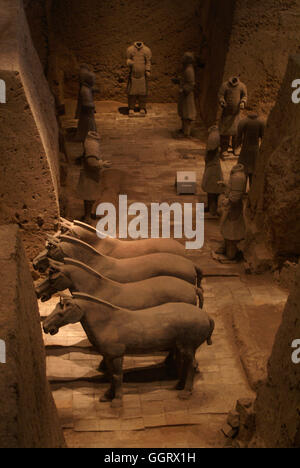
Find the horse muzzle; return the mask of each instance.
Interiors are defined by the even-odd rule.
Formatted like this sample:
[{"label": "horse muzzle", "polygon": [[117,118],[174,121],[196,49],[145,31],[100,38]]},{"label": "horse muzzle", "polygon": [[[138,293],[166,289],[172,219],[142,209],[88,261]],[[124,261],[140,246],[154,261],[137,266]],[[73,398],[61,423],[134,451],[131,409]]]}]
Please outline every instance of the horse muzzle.
[{"label": "horse muzzle", "polygon": [[35,289],[36,294],[38,299],[41,299],[42,302],[46,302],[47,301],[51,298],[52,294],[51,291],[51,287],[49,279],[47,279],[44,281],[38,286]]},{"label": "horse muzzle", "polygon": [[41,273],[45,273],[49,266],[48,252],[49,251],[45,250],[34,259],[32,263],[35,270],[40,272]]},{"label": "horse muzzle", "polygon": [[59,330],[58,327],[52,326],[46,326],[46,324],[43,328],[45,334],[51,334],[49,335],[53,336],[57,334]]}]

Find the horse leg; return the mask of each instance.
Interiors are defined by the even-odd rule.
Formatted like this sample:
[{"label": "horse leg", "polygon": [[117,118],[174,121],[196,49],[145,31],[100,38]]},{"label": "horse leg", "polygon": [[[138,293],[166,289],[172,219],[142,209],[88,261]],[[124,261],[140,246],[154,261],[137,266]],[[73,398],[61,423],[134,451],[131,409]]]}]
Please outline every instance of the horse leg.
[{"label": "horse leg", "polygon": [[105,362],[105,358],[103,358],[98,367],[98,371],[105,374],[108,372],[106,360]]},{"label": "horse leg", "polygon": [[100,399],[100,402],[108,402],[113,400],[115,396],[115,393],[113,381],[113,367],[111,359],[106,358],[108,357],[103,357],[103,359],[105,362],[107,370],[107,373],[109,377],[110,382],[110,386],[108,389]]},{"label": "horse leg", "polygon": [[185,379],[186,378],[185,374],[184,361],[184,356],[183,351],[180,347],[176,347],[176,358],[177,372],[179,380],[175,387],[175,390],[182,390],[184,389]]},{"label": "horse leg", "polygon": [[168,375],[177,377],[178,373],[177,361],[176,356],[176,349],[171,351],[170,351],[166,358],[165,359],[164,364],[166,368]]},{"label": "horse leg", "polygon": [[195,351],[191,349],[187,349],[183,351],[184,359],[184,374],[185,378],[184,387],[183,389],[178,395],[179,398],[184,400],[189,399],[192,393],[195,373],[194,363],[195,357]]},{"label": "horse leg", "polygon": [[123,397],[123,357],[119,357],[121,358],[116,358],[112,360],[112,383],[114,390],[114,398],[113,398],[111,406],[114,408],[118,408],[122,407],[123,403],[122,401]]}]

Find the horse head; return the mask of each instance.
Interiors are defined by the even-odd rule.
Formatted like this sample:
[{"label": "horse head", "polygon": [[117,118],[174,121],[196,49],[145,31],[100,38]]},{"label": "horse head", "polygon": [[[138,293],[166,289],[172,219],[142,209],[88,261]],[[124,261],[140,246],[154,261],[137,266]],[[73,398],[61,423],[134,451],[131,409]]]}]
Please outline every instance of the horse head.
[{"label": "horse head", "polygon": [[49,300],[53,295],[59,291],[64,291],[64,290],[72,288],[73,284],[71,279],[68,275],[64,266],[64,264],[57,262],[49,258],[49,271],[48,278],[43,281],[36,289],[36,294],[38,298],[45,302]]},{"label": "horse head", "polygon": [[44,250],[38,255],[34,258],[32,262],[34,270],[38,271],[41,273],[45,273],[49,266],[48,256],[48,252],[47,248]]},{"label": "horse head", "polygon": [[59,302],[56,306],[52,313],[43,321],[43,329],[46,334],[56,335],[61,327],[79,322],[83,317],[84,313],[81,309],[76,302],[74,298],[70,297],[61,297]]},{"label": "horse head", "polygon": [[32,263],[35,270],[41,273],[45,273],[49,266],[49,257],[55,260],[59,261],[63,261],[64,256],[63,253],[59,247],[60,241],[58,235],[53,236],[47,235],[46,249],[41,252],[40,254],[35,257]]}]

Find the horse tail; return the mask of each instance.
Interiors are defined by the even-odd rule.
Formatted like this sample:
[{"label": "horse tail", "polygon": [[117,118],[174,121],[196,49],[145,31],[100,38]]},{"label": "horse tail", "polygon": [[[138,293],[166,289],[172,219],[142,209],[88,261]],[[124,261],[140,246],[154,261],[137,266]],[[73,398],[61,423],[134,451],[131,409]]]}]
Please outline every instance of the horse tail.
[{"label": "horse tail", "polygon": [[203,277],[203,273],[202,269],[195,264],[195,268],[197,277],[197,287],[200,288],[201,286],[202,281]]},{"label": "horse tail", "polygon": [[199,306],[202,310],[204,304],[203,289],[198,287],[196,289],[196,293],[199,299]]},{"label": "horse tail", "polygon": [[212,339],[211,339],[215,328],[215,324],[214,320],[210,318],[209,320],[210,322],[210,331],[206,341],[207,341],[207,343],[210,347],[212,344]]}]

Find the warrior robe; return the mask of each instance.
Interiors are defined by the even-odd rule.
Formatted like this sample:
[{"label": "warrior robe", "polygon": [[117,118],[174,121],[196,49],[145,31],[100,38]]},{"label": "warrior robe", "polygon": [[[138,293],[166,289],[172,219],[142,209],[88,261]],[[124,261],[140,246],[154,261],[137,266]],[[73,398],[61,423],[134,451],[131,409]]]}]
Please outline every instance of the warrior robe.
[{"label": "warrior robe", "polygon": [[194,90],[195,88],[195,73],[193,64],[188,64],[184,71],[180,81],[180,87],[182,91],[179,96],[178,109],[178,114],[182,120],[189,120],[193,121],[196,120],[197,111],[196,110]]},{"label": "warrior robe", "polygon": [[219,200],[221,216],[221,234],[225,240],[238,241],[244,239],[246,230],[243,209],[243,199],[246,189],[247,179],[241,164],[233,167],[230,177],[230,180],[227,195],[221,195]]},{"label": "warrior robe", "polygon": [[202,184],[202,190],[209,194],[219,194],[224,192],[224,189],[222,185],[218,184],[218,181],[223,181],[223,175],[220,160],[220,137],[218,128],[215,126],[210,129],[206,151],[205,164],[205,170],[203,175]]},{"label": "warrior robe", "polygon": [[259,145],[260,139],[262,139],[264,134],[265,124],[263,120],[259,118],[257,114],[249,114],[245,119],[241,120],[238,126],[238,139],[237,144],[238,146],[242,145],[241,152],[239,158],[239,163],[244,165],[246,174],[254,174],[256,160],[259,152]]},{"label": "warrior robe", "polygon": [[148,96],[148,86],[146,72],[151,72],[151,65],[152,53],[150,49],[141,42],[137,42],[133,45],[127,49],[127,64],[130,68],[130,74],[128,83],[127,90],[128,95],[133,96]]},{"label": "warrior robe", "polygon": [[240,107],[241,103],[247,104],[247,88],[245,84],[241,82],[238,78],[232,77],[226,82],[224,82],[219,92],[219,102],[223,109],[222,115],[219,123],[220,135],[225,136],[236,136],[240,119]]}]

